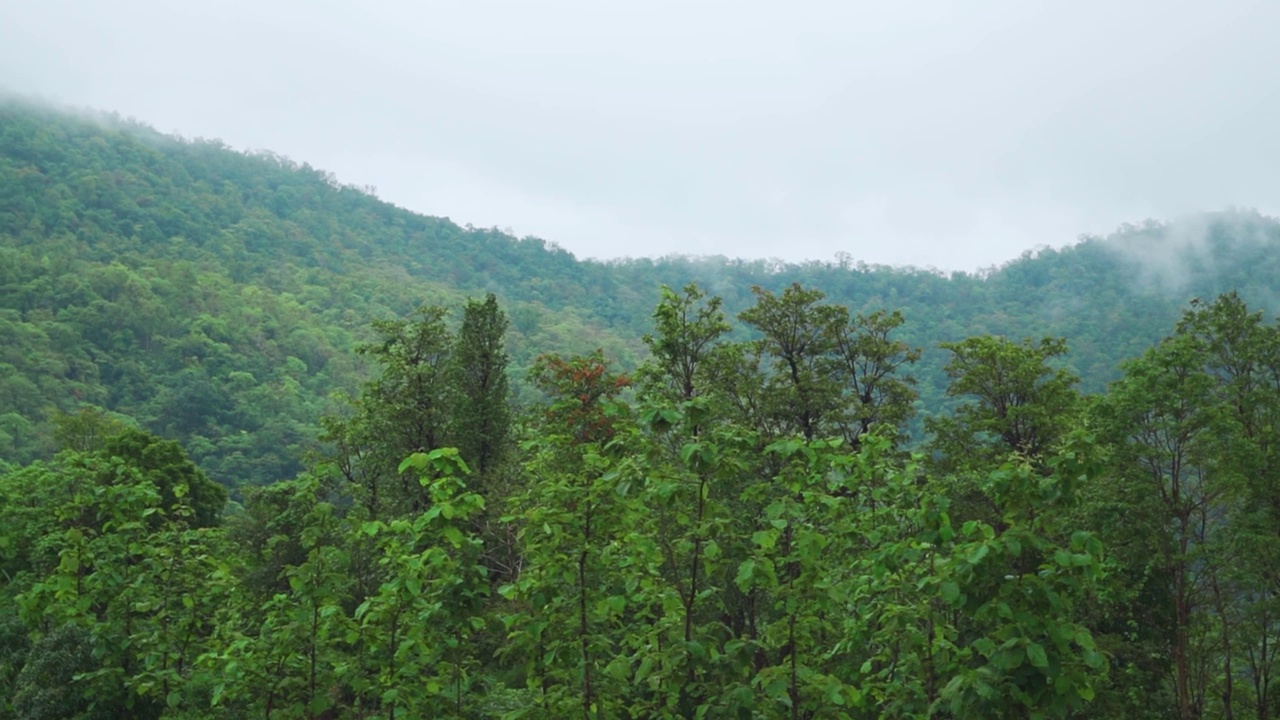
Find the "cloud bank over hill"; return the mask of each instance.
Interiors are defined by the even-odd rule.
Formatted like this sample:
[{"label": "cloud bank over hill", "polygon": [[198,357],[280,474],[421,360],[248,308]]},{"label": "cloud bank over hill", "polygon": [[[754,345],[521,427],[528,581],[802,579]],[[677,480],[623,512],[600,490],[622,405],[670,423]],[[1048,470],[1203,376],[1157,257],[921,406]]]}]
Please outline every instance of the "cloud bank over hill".
[{"label": "cloud bank over hill", "polygon": [[685,253],[828,260],[841,250],[868,262],[970,269],[1002,262],[1033,246],[1068,244],[1080,233],[1104,233],[1125,221],[1240,205],[1277,214],[1280,98],[1274,91],[1273,68],[1280,66],[1280,5],[1236,0],[1200,6],[1154,2],[1037,4],[998,0],[959,5],[930,1],[878,4],[807,0],[793,4],[655,1],[627,8],[584,1],[435,3],[279,0],[173,3],[158,0],[50,1],[0,6],[0,84],[74,104],[116,110],[184,135],[222,138],[237,148],[266,148],[332,171],[344,182],[378,187],[380,196],[417,211],[548,238],[587,258]]}]

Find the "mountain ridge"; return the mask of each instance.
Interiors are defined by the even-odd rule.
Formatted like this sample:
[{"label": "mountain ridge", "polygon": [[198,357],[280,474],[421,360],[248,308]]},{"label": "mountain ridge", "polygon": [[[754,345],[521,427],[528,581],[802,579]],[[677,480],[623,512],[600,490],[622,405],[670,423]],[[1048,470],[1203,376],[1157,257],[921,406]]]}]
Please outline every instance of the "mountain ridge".
[{"label": "mountain ridge", "polygon": [[946,408],[940,343],[986,332],[1015,337],[1064,336],[1073,350],[1067,361],[1093,390],[1115,377],[1119,361],[1136,355],[1169,330],[1185,300],[1237,289],[1250,304],[1273,312],[1280,307],[1280,222],[1245,209],[1208,213],[1171,223],[1146,222],[1060,248],[1042,248],[978,273],[864,264],[847,257],[802,263],[679,256],[584,261],[549,241],[466,226],[399,208],[316,168],[270,153],[237,151],[218,141],[183,139],[110,115],[94,120],[21,100],[0,99],[0,459],[17,464],[53,452],[53,418],[89,403],[117,412],[158,433],[180,440],[197,462],[225,484],[270,482],[296,474],[315,439],[318,417],[341,408],[332,392],[354,393],[370,371],[351,350],[369,336],[370,321],[405,315],[422,303],[456,305],[466,297],[495,292],[510,316],[513,379],[520,381],[538,353],[603,351],[627,368],[638,363],[659,287],[698,283],[734,314],[750,306],[752,285],[774,290],[799,282],[858,312],[903,309],[902,339],[926,351],[917,367],[924,415]]}]

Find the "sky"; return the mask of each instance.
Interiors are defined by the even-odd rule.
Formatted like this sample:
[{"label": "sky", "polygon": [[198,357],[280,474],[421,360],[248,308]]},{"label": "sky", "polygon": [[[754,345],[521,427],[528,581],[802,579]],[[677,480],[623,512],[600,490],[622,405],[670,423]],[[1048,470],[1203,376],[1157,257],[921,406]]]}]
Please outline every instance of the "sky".
[{"label": "sky", "polygon": [[415,211],[553,241],[580,257],[609,258],[684,254],[828,261],[840,252],[869,263],[969,270],[998,264],[1036,247],[1070,244],[1083,234],[1104,234],[1124,223],[1238,206],[1280,215],[1280,3],[1273,0],[964,1],[756,0],[450,0],[44,0],[0,2],[0,88],[69,105],[117,112],[186,137],[217,138],[241,149],[266,149],[332,172],[344,183],[376,186],[379,197]]}]

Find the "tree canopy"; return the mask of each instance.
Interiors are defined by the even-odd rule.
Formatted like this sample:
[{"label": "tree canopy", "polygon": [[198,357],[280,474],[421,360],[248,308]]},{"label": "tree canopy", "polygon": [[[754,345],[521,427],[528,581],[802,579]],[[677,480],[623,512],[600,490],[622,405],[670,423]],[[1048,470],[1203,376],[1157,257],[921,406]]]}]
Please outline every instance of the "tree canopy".
[{"label": "tree canopy", "polygon": [[[0,718],[362,718],[745,718],[776,719],[1156,718],[1269,720],[1280,710],[1280,328],[1272,313],[1280,223],[1245,211],[1205,216],[1198,245],[1155,223],[1037,253],[978,274],[686,258],[583,263],[550,245],[413,214],[288,159],[164,136],[119,118],[88,119],[5,99],[0,119]],[[1168,251],[1162,274],[1135,271],[1133,252]]]}]

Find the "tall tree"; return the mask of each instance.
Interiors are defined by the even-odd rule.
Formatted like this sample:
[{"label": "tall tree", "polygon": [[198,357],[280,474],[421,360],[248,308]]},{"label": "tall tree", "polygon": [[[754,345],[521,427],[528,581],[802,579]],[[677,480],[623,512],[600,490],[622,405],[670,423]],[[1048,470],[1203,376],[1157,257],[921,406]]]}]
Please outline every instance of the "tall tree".
[{"label": "tall tree", "polygon": [[917,398],[915,377],[902,372],[921,358],[921,350],[890,336],[905,322],[901,311],[875,311],[868,315],[859,314],[836,335],[846,407],[841,422],[842,433],[851,448],[858,448],[862,437],[878,425],[890,428],[898,440],[902,440],[906,430],[906,425],[914,413],[914,403]]},{"label": "tall tree", "polygon": [[846,308],[822,303],[824,293],[794,284],[778,295],[757,286],[752,289],[756,297],[756,305],[739,314],[739,318],[763,336],[755,343],[756,352],[769,362],[764,398],[764,414],[775,435],[782,436],[795,432],[810,441],[833,430],[840,403],[841,388],[836,362],[839,336],[847,324],[848,314]]},{"label": "tall tree", "polygon": [[1099,427],[1112,449],[1116,484],[1143,489],[1158,501],[1160,536],[1152,545],[1162,562],[1173,618],[1169,649],[1175,702],[1179,718],[1232,717],[1251,703],[1256,717],[1266,717],[1277,660],[1274,648],[1277,589],[1274,559],[1280,556],[1280,525],[1275,522],[1280,412],[1280,334],[1232,293],[1209,303],[1194,300],[1171,336],[1125,367],[1125,374],[1099,406]]},{"label": "tall tree", "polygon": [[667,713],[687,717],[706,712],[733,672],[725,673],[723,618],[729,613],[722,593],[731,580],[724,545],[736,556],[744,549],[726,537],[734,523],[726,504],[739,494],[746,465],[742,457],[755,455],[755,439],[728,417],[724,377],[736,350],[723,341],[730,329],[719,297],[709,297],[692,283],[679,294],[665,287],[653,315],[654,331],[643,338],[653,357],[636,373],[645,403],[639,407],[651,433],[646,435],[644,502],[652,510],[641,530],[652,537],[663,564],[650,589],[657,605],[681,607],[679,613],[664,614],[641,639],[638,655],[658,672],[682,676],[675,693],[655,693],[643,710],[648,713]]},{"label": "tall tree", "polygon": [[444,321],[447,311],[442,307],[426,306],[419,308],[411,319],[377,321],[373,325],[379,341],[358,347],[360,353],[374,359],[381,367],[381,375],[366,385],[354,405],[352,414],[345,418],[326,418],[322,439],[336,446],[336,463],[373,517],[423,510],[429,501],[425,489],[397,472],[400,461],[414,452],[427,452],[446,445],[456,400],[452,359],[453,342]]},{"label": "tall tree", "polygon": [[600,351],[581,357],[542,356],[531,373],[531,379],[551,398],[551,405],[545,409],[536,439],[529,443],[528,486],[514,504],[520,524],[520,539],[528,567],[502,593],[520,604],[521,611],[506,621],[522,627],[512,638],[526,652],[529,687],[539,688],[546,717],[566,717],[577,709],[586,720],[595,715],[616,716],[622,677],[603,671],[607,658],[615,655],[617,635],[604,629],[621,609],[615,596],[623,569],[616,558],[630,549],[622,540],[637,511],[635,498],[628,495],[617,467],[622,448],[619,433],[631,433],[627,408],[615,399],[631,380],[614,372]]},{"label": "tall tree", "polygon": [[1066,341],[1054,338],[1017,342],[1001,337],[981,336],[941,345],[952,353],[944,371],[951,380],[947,390],[947,396],[969,398],[949,417],[927,419],[926,428],[932,436],[932,448],[943,469],[954,470],[969,467],[991,467],[1012,453],[1033,460],[1042,459],[1073,424],[1079,408],[1078,378],[1067,370],[1053,367],[1050,362],[1067,353]]},{"label": "tall tree", "polygon": [[1185,337],[1170,338],[1127,367],[1125,378],[1114,386],[1107,401],[1113,424],[1105,431],[1119,440],[1115,455],[1121,475],[1142,482],[1147,491],[1159,498],[1169,534],[1158,546],[1170,579],[1175,618],[1171,648],[1174,666],[1173,688],[1179,715],[1183,720],[1199,717],[1198,693],[1193,681],[1192,634],[1193,611],[1204,599],[1202,586],[1193,571],[1196,552],[1205,547],[1207,522],[1221,496],[1221,488],[1213,482],[1212,462],[1204,442],[1216,418],[1211,411],[1212,381],[1204,371],[1198,348]]},{"label": "tall tree", "polygon": [[652,359],[638,376],[642,392],[675,403],[689,401],[706,395],[712,390],[717,372],[716,358],[722,348],[723,337],[731,330],[719,297],[709,297],[695,284],[688,284],[680,294],[664,286],[661,290],[661,300],[653,312],[654,332],[643,337]]},{"label": "tall tree", "polygon": [[509,325],[506,315],[499,307],[495,295],[490,292],[483,301],[468,300],[463,310],[463,317],[453,349],[454,390],[457,406],[453,413],[451,436],[462,457],[481,481],[494,469],[508,450],[511,423],[509,388],[507,374],[508,356],[505,349],[505,334]]},{"label": "tall tree", "polygon": [[[1246,702],[1241,690],[1254,690],[1254,707],[1262,718],[1271,713],[1266,701],[1271,692],[1267,686],[1277,670],[1275,652],[1266,650],[1276,629],[1272,618],[1280,589],[1275,582],[1274,561],[1280,553],[1280,328],[1265,323],[1261,312],[1251,311],[1237,293],[1228,293],[1209,303],[1193,299],[1176,332],[1198,346],[1202,354],[1203,371],[1215,380],[1214,404],[1208,409],[1215,414],[1217,431],[1205,439],[1214,468],[1213,484],[1222,495],[1209,524],[1213,536],[1204,553],[1217,562],[1202,562],[1222,659],[1212,695],[1220,699],[1223,716],[1231,719]],[[1243,678],[1252,688],[1236,685]]]}]

